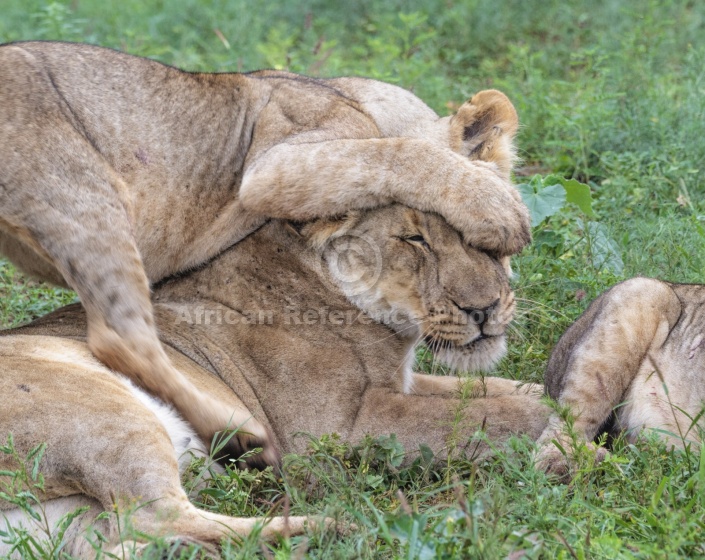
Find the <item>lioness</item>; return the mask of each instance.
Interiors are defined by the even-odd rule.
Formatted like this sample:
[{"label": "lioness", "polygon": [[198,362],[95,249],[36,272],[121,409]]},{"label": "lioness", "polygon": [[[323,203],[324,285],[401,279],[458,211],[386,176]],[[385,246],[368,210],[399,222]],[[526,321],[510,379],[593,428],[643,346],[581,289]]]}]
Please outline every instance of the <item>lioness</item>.
[{"label": "lioness", "polygon": [[[545,375],[546,393],[572,412],[576,436],[591,442],[602,429],[627,432],[627,437],[634,442],[643,429],[654,429],[671,444],[681,448],[691,442],[700,442],[705,424],[702,413],[705,405],[705,387],[703,381],[705,370],[705,285],[677,284],[646,278],[633,278],[617,285],[598,297],[562,337],[552,353]],[[563,475],[569,470],[569,463],[552,441],[556,439],[567,449],[569,442],[560,414],[554,414],[540,440],[539,465],[545,469]]]},{"label": "lioness", "polygon": [[[462,410],[460,447],[466,444],[480,426],[497,442],[516,432],[536,437],[544,430],[549,411],[540,401],[536,389],[510,380],[489,377],[473,381],[472,396],[465,404],[459,396],[460,379],[413,373],[414,349],[423,339],[440,358],[462,368],[489,368],[505,352],[504,332],[516,306],[504,266],[498,259],[469,246],[440,216],[393,205],[304,224],[272,221],[195,272],[158,285],[154,293],[156,323],[169,357],[182,374],[205,394],[251,414],[269,430],[282,451],[300,450],[304,442],[295,433],[340,433],[346,441],[358,441],[366,434],[395,433],[411,454],[424,442],[442,457],[458,410]],[[177,458],[187,447],[205,451],[205,446],[173,412],[94,359],[85,341],[86,315],[76,304],[53,313],[25,327],[4,332],[0,339],[0,434],[11,432],[21,454],[43,441],[48,445],[41,465],[46,481],[45,505],[53,520],[77,505],[91,505],[91,511],[79,520],[84,528],[103,510],[145,501],[132,520],[136,530],[216,545],[229,531],[247,532],[254,520],[226,519],[194,509],[180,486]],[[65,550],[79,556],[91,549],[78,530]],[[104,519],[100,527],[118,555],[117,528]],[[291,526],[299,531],[304,520],[296,518]],[[11,523],[19,523],[20,513],[10,513]],[[0,470],[13,468],[7,462],[0,458]]]},{"label": "lioness", "polygon": [[95,46],[52,42],[26,42],[0,46],[0,251],[28,274],[75,289],[87,311],[89,348],[104,364],[125,374],[154,395],[174,404],[203,439],[228,425],[246,425],[239,435],[244,446],[264,443],[265,431],[242,410],[235,409],[202,394],[170,363],[157,337],[149,295],[150,283],[201,264],[250,233],[268,217],[304,220],[397,201],[422,210],[439,212],[475,246],[507,256],[520,250],[530,239],[528,214],[509,180],[510,157],[507,148],[517,128],[516,112],[503,95],[493,91],[480,93],[451,117],[441,119],[415,96],[399,88],[371,80],[350,78],[318,80],[283,72],[266,71],[249,74],[196,74]]}]

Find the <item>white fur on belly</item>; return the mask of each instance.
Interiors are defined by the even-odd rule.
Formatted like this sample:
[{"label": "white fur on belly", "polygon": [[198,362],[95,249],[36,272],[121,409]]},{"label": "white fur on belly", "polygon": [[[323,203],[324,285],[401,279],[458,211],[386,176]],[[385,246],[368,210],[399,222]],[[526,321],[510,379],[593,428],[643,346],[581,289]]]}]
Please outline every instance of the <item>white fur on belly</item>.
[{"label": "white fur on belly", "polygon": [[172,406],[149,394],[121,375],[115,374],[119,380],[123,383],[140,402],[154,414],[166,430],[174,447],[181,474],[188,466],[193,456],[200,457],[208,457],[208,450],[203,442],[197,435],[190,424],[184,420]]}]

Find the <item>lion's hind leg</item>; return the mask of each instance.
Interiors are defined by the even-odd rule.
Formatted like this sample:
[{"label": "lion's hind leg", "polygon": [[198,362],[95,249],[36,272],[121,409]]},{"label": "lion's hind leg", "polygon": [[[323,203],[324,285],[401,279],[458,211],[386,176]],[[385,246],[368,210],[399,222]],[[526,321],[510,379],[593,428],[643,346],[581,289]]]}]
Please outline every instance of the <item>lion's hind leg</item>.
[{"label": "lion's hind leg", "polygon": [[[279,535],[296,535],[304,532],[306,521],[305,517],[233,518],[199,510],[185,500],[181,490],[174,488],[172,494],[141,505],[135,497],[123,494],[117,511],[105,506],[97,499],[81,494],[52,499],[33,507],[40,519],[36,519],[21,509],[0,511],[0,529],[6,536],[0,539],[0,558],[29,558],[29,551],[40,557],[43,551],[54,549],[60,541],[64,553],[76,558],[95,557],[99,548],[119,558],[126,559],[138,557],[153,545],[152,538],[157,539],[172,550],[181,546],[197,545],[203,548],[208,558],[217,557],[216,549],[223,539],[233,536],[244,537],[259,526],[261,538],[269,540]],[[62,521],[69,516],[73,517],[67,530],[61,535]],[[131,490],[120,486],[106,469],[106,482],[114,481],[116,489]],[[142,449],[136,441],[136,451],[151,453],[152,449]]]},{"label": "lion's hind leg", "polygon": [[[680,315],[680,301],[668,284],[654,279],[634,278],[614,287],[600,296],[566,332],[553,350],[546,372],[545,383],[548,394],[573,416],[573,426],[576,436],[590,443],[598,434],[599,429],[607,422],[615,408],[626,400],[630,388],[652,353],[658,352]],[[571,444],[566,435],[565,424],[557,412],[550,418],[549,425],[539,439],[539,465],[546,470],[561,474],[567,473],[568,465],[561,451],[554,445],[553,440],[559,441],[564,449]]]},{"label": "lion's hind leg", "polygon": [[[270,539],[279,534],[297,535],[304,531],[304,517],[274,518],[269,523],[262,519],[239,519],[199,512],[196,516],[189,512],[184,516],[174,520],[167,526],[163,523],[156,523],[147,516],[135,520],[134,513],[122,516],[118,524],[118,512],[108,511],[96,500],[84,495],[74,495],[47,501],[34,509],[40,519],[30,516],[26,511],[19,509],[0,512],[0,530],[7,535],[0,539],[0,558],[12,560],[31,557],[41,557],[59,544],[63,553],[73,558],[90,558],[99,556],[98,550],[102,550],[114,557],[124,560],[141,557],[156,546],[167,547],[173,558],[179,558],[179,550],[191,546],[199,546],[204,553],[201,557],[218,558],[218,544],[230,535],[227,529],[236,524],[234,534],[242,538],[260,525],[262,538]],[[69,515],[72,520],[62,535],[62,522]],[[203,540],[196,538],[193,534],[198,534]]]},{"label": "lion's hind leg", "polygon": [[[5,535],[0,541],[0,558],[12,560],[34,557],[43,557],[59,546],[63,554],[79,559],[98,557],[100,549],[108,553],[110,558],[125,560],[142,557],[144,553],[155,545],[143,536],[128,536],[130,522],[124,518],[118,525],[115,512],[106,512],[99,502],[85,495],[75,495],[46,501],[34,509],[37,519],[22,509],[0,511],[0,529]],[[181,546],[196,545],[205,549],[208,558],[217,558],[217,551],[213,547],[184,536],[177,536],[159,539],[172,553]],[[67,528],[62,521],[70,518]],[[121,527],[125,536],[120,534]],[[170,557],[178,558],[178,554]]]},{"label": "lion's hind leg", "polygon": [[203,394],[171,364],[159,340],[153,318],[149,283],[133,231],[128,188],[97,150],[63,115],[49,112],[43,130],[43,149],[36,149],[30,154],[19,139],[15,151],[0,150],[0,227],[4,225],[4,236],[12,235],[39,254],[49,267],[53,266],[78,295],[87,312],[89,346],[94,355],[109,367],[127,375],[152,394],[174,405],[205,440],[228,427],[243,427],[231,441],[230,454],[235,456],[252,447],[264,447],[266,451],[260,457],[270,463],[277,462],[276,453],[267,445],[268,437],[263,427],[245,411],[233,409]]}]

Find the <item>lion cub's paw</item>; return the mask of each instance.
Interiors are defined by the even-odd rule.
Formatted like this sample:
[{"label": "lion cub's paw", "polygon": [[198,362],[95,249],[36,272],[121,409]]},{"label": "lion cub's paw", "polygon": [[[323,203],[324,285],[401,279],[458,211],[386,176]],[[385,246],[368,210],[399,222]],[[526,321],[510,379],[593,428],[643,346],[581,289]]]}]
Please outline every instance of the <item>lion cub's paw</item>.
[{"label": "lion cub's paw", "polygon": [[[473,181],[478,181],[483,193],[479,195],[473,192],[478,188],[471,185],[457,189],[457,201],[450,197],[444,201],[444,215],[451,225],[460,231],[468,244],[479,249],[495,253],[499,256],[508,256],[518,253],[531,242],[531,224],[529,212],[518,192],[511,183],[500,178],[489,164],[486,169],[482,169],[484,162],[475,162],[474,177]],[[468,208],[467,197],[477,198],[472,207]]]},{"label": "lion cub's paw", "polygon": [[530,220],[528,210],[523,203],[519,201],[505,200],[504,203],[497,203],[495,207],[487,211],[485,216],[478,221],[468,223],[466,228],[462,229],[465,241],[474,247],[494,253],[500,256],[510,256],[518,253],[532,241]]}]

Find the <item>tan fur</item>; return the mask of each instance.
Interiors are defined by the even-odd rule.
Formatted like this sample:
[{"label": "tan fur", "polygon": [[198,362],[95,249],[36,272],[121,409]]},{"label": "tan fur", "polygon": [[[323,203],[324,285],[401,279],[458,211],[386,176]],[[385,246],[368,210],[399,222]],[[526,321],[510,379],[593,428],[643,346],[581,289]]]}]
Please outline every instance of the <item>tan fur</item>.
[{"label": "tan fur", "polygon": [[[461,380],[413,373],[414,348],[423,339],[453,363],[491,366],[502,354],[505,327],[511,319],[514,300],[501,262],[463,243],[462,237],[439,216],[396,205],[353,214],[341,219],[302,225],[273,221],[196,272],[162,284],[154,294],[156,323],[172,363],[197,389],[233,408],[245,409],[270,431],[282,452],[301,450],[307,440],[294,436],[301,431],[318,435],[337,431],[346,441],[357,442],[365,435],[396,434],[412,458],[423,442],[443,457],[454,446],[462,452],[481,425],[496,443],[521,432],[536,438],[545,427],[549,411],[540,402],[535,389],[501,378],[474,379],[468,400],[460,398]],[[93,507],[84,525],[115,503],[124,507],[152,500],[132,521],[138,530],[216,545],[229,529],[241,534],[251,529],[254,520],[222,518],[193,509],[179,485],[175,446],[164,427],[118,376],[93,358],[85,342],[86,315],[76,304],[0,337],[0,400],[0,434],[13,433],[21,454],[40,442],[48,443],[42,467],[46,482],[46,500],[55,517],[76,503],[59,501],[74,494]],[[117,529],[104,520],[101,530],[111,537],[110,547],[116,547]],[[86,546],[79,530],[66,551],[80,551]],[[449,441],[458,411],[461,419],[458,441]],[[292,519],[293,530],[302,530],[303,518]],[[268,531],[281,530],[283,521],[275,519]],[[486,310],[479,323],[471,319],[476,310]],[[347,276],[352,266],[358,275]]]},{"label": "tan fur", "polygon": [[364,79],[317,80],[281,72],[242,74],[191,74],[151,61],[88,45],[28,42],[0,46],[0,251],[30,275],[75,288],[88,314],[88,345],[104,364],[129,376],[146,389],[176,406],[206,439],[229,424],[247,426],[235,440],[241,449],[268,442],[264,428],[245,414],[198,392],[170,363],[157,338],[149,296],[150,283],[198,265],[249,234],[268,217],[306,220],[396,201],[424,210],[439,212],[475,246],[506,256],[519,250],[530,240],[528,215],[509,179],[509,146],[516,128],[516,116],[510,102],[497,91],[477,95],[453,117],[441,119],[412,94],[391,85]]},{"label": "tan fur", "polygon": [[[599,297],[562,337],[551,356],[545,379],[547,392],[575,416],[574,427],[578,436],[589,443],[614,414],[614,431],[625,431],[632,442],[646,429],[654,430],[677,447],[700,441],[701,430],[705,425],[700,415],[705,404],[705,385],[702,380],[705,370],[705,316],[703,309],[705,286],[674,284],[647,278],[634,278],[617,285]],[[539,465],[545,469],[560,474],[568,472],[570,465],[552,441],[557,439],[565,449],[570,447],[560,415],[555,414],[540,440]]]}]

